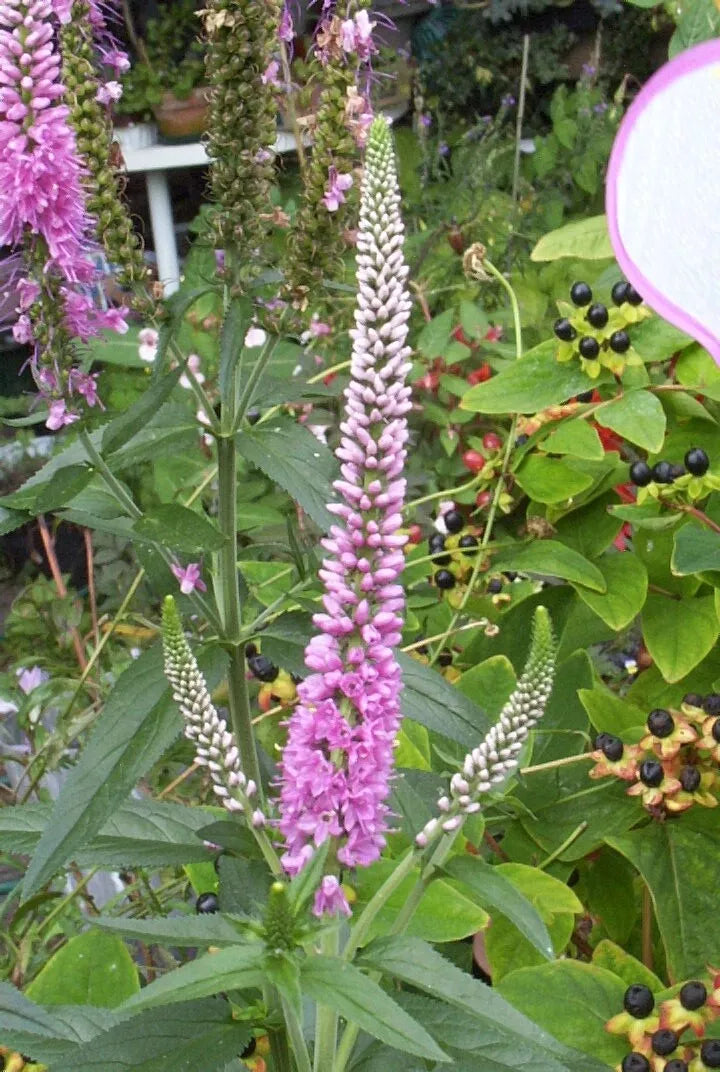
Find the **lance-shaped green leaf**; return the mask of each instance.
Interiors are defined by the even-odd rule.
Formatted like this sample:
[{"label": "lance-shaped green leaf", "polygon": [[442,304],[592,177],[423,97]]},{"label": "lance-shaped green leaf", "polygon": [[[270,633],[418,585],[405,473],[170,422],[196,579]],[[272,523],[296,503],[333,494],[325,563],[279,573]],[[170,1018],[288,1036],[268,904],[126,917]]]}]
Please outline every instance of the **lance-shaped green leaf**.
[{"label": "lance-shaped green leaf", "polygon": [[301,979],[303,992],[320,1004],[327,1006],[374,1037],[401,1051],[411,1053],[423,1058],[444,1062],[449,1060],[425,1029],[396,1004],[390,995],[350,963],[335,958],[311,956],[301,963]]},{"label": "lance-shaped green leaf", "polygon": [[152,919],[135,919],[123,917],[99,917],[93,920],[95,926],[126,938],[146,943],[155,943],[175,947],[193,947],[226,946],[236,944],[243,939],[239,927],[230,920],[221,915],[199,915]]},{"label": "lance-shaped green leaf", "polygon": [[263,969],[264,947],[259,941],[222,949],[215,953],[209,953],[155,980],[122,1006],[122,1010],[133,1011],[203,998],[225,991],[255,988],[262,985],[264,976]]}]

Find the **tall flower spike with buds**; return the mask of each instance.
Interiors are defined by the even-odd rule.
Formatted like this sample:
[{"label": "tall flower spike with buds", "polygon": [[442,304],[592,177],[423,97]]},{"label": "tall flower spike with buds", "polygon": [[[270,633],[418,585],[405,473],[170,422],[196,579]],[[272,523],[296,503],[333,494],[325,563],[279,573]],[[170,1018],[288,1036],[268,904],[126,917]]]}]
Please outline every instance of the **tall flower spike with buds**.
[{"label": "tall flower spike with buds", "polygon": [[[334,485],[342,500],[329,507],[339,520],[323,543],[328,554],[319,573],[325,587],[324,612],[314,617],[320,632],[310,641],[304,657],[311,674],[297,689],[300,701],[291,718],[281,766],[280,827],[287,848],[282,862],[290,875],[299,872],[318,845],[332,838],[331,860],[341,867],[368,866],[384,847],[394,743],[400,720],[401,674],[393,649],[400,641],[404,602],[402,586],[396,582],[403,566],[402,511],[410,388],[404,384],[410,366],[406,335],[411,303],[406,287],[407,268],[403,258],[403,230],[390,130],[385,119],[376,119],[371,128],[367,146],[357,246],[357,299],[350,383],[347,389],[341,443],[337,450],[342,476]],[[349,911],[339,884],[332,884],[337,896],[329,903],[326,882],[315,900],[315,911]]]},{"label": "tall flower spike with buds", "polygon": [[220,717],[212,702],[206,683],[188,644],[174,600],[168,595],[163,604],[163,632],[164,670],[185,723],[185,736],[196,745],[196,762],[208,768],[215,793],[230,812],[243,812],[249,824],[257,828],[265,825],[265,817],[253,802],[258,789],[253,781],[246,778],[241,769],[238,749],[224,719]]},{"label": "tall flower spike with buds", "polygon": [[452,776],[448,795],[442,796],[438,802],[439,817],[430,820],[416,838],[417,845],[422,849],[444,832],[451,833],[461,827],[465,816],[481,809],[480,797],[494,786],[500,784],[517,765],[519,754],[531,730],[543,715],[553,687],[556,647],[547,608],[538,607],[535,613],[530,651],[524,671],[514,691],[505,705],[498,721],[489,731],[481,744],[466,756],[461,771]]},{"label": "tall flower spike with buds", "polygon": [[213,218],[218,246],[234,252],[246,274],[259,263],[258,250],[271,217],[270,187],[273,177],[273,146],[277,135],[276,122],[277,108],[273,86],[262,78],[271,63],[277,45],[282,5],[281,0],[207,0],[206,9],[202,13],[208,42],[207,71],[211,92],[208,152],[212,160],[211,179],[214,198],[219,207]]}]

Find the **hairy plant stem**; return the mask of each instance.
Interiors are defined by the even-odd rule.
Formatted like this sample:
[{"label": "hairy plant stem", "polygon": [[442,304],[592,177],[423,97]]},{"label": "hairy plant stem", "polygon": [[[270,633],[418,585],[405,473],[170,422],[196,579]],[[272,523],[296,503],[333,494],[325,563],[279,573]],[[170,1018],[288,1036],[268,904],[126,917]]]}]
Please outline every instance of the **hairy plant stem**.
[{"label": "hairy plant stem", "polygon": [[584,833],[588,826],[588,822],[583,820],[575,829],[566,840],[541,862],[537,866],[539,870],[543,870],[557,859]]},{"label": "hairy plant stem", "polygon": [[[505,486],[505,479],[510,467],[511,456],[516,437],[518,414],[514,413],[505,444],[500,471],[496,484],[485,527],[479,546],[479,551],[486,550],[490,542],[502,492]],[[461,602],[454,614],[443,637],[436,646],[429,660],[430,667],[435,664],[444,647],[448,637],[455,628],[472,594],[484,561],[482,553],[477,553],[474,567]],[[508,294],[512,309],[515,337],[516,361],[522,357],[522,331],[519,305],[514,291],[511,285],[501,272],[488,260],[483,260],[483,267],[501,284]]]},{"label": "hairy plant stem", "polygon": [[[237,563],[237,528],[236,519],[237,497],[237,462],[234,442],[232,436],[227,435],[217,438],[218,470],[219,524],[225,542],[218,556],[219,596],[222,625],[222,638],[229,651],[228,691],[231,726],[240,752],[243,772],[256,783],[262,808],[263,795],[258,758],[253,733],[246,673],[246,662],[241,638],[240,598]],[[221,420],[224,427],[226,414],[222,413]],[[233,422],[228,414],[228,424]],[[230,395],[234,401],[234,389]]]},{"label": "hairy plant stem", "polygon": [[[289,1038],[295,1061],[297,1072],[312,1072],[312,1068],[308,1050],[303,1034],[301,1024],[295,1011],[288,1000],[281,996],[280,1001],[287,1032],[287,1036],[284,1040],[286,1045]],[[277,1072],[284,1072],[285,1066],[280,1064],[276,1056],[275,1035],[271,1033],[271,1047],[273,1055],[274,1067],[277,1066]],[[287,1070],[293,1072],[288,1053]]]},{"label": "hairy plant stem", "polygon": [[[316,1011],[315,1048],[314,1053],[313,1072],[329,1072],[333,1067],[337,1044],[338,1018],[337,1013],[330,1007],[318,1004]],[[337,928],[331,928],[321,938],[321,951],[323,955],[330,957],[336,957],[339,950],[339,932]]]}]

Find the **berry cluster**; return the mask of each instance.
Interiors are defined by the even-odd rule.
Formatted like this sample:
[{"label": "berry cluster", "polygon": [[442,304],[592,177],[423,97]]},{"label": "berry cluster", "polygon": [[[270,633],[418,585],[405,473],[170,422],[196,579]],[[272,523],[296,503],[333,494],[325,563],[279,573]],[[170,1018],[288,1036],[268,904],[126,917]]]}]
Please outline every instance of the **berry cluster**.
[{"label": "berry cluster", "polygon": [[245,653],[250,674],[262,684],[258,694],[258,703],[262,711],[266,711],[275,704],[289,705],[295,701],[297,694],[295,678],[286,671],[277,667],[268,657],[260,654],[255,644],[246,645]]},{"label": "berry cluster", "polygon": [[[488,507],[492,501],[494,485],[501,476],[503,464],[504,442],[496,432],[488,432],[483,436],[481,441],[471,436],[469,440],[471,445],[462,455],[462,462],[467,469],[478,477],[477,485],[476,506],[482,509]],[[498,505],[502,513],[510,513],[515,501],[505,485],[501,490]]]},{"label": "berry cluster", "polygon": [[717,806],[720,786],[720,694],[712,693],[703,698],[696,694],[686,694],[679,711],[661,708],[651,711],[646,722],[647,733],[635,744],[625,744],[619,737],[601,732],[596,738],[592,757],[596,763],[589,776],[596,778],[613,775],[631,783],[627,794],[640,797],[645,808],[658,819],[687,810],[694,804],[712,808]]},{"label": "berry cluster", "polygon": [[681,465],[663,459],[650,466],[647,461],[639,460],[631,465],[629,471],[629,481],[639,489],[637,500],[640,503],[650,496],[659,500],[686,498],[690,503],[705,497],[712,491],[720,490],[720,477],[713,475],[710,471],[710,462],[707,454],[701,447],[691,447],[686,453]]},{"label": "berry cluster", "polygon": [[479,543],[477,536],[469,532],[463,534],[465,519],[458,509],[452,508],[441,515],[442,526],[446,531],[434,531],[428,541],[428,548],[434,566],[440,567],[434,572],[433,582],[442,592],[450,592],[455,589],[458,583],[466,580],[472,570]]},{"label": "berry cluster", "polygon": [[621,375],[626,366],[641,365],[641,358],[633,351],[627,327],[651,315],[642,303],[642,298],[630,283],[622,280],[613,286],[611,294],[613,305],[611,309],[601,302],[593,300],[593,293],[587,282],[577,281],[570,288],[571,303],[557,302],[561,317],[554,322],[554,333],[559,342],[556,355],[558,361],[563,362],[576,358],[580,360],[582,368],[591,379],[597,379],[603,366],[616,375]]},{"label": "berry cluster", "polygon": [[[617,1072],[706,1072],[720,1068],[720,1039],[703,1039],[707,1025],[720,1017],[720,971],[709,968],[710,977],[707,981],[693,980],[685,983],[674,998],[663,1001],[656,1007],[655,999],[650,989],[642,983],[633,984],[626,989],[623,1000],[624,1010],[606,1023],[604,1028],[612,1034],[626,1036],[632,1049],[617,1067]],[[682,1036],[689,1031],[696,1037],[683,1040]]]}]

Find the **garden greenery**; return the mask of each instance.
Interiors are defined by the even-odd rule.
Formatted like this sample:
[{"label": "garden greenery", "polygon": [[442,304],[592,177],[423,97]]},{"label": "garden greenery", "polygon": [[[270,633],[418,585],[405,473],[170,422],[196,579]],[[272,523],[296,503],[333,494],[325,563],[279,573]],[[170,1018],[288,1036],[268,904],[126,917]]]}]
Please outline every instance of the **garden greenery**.
[{"label": "garden greenery", "polygon": [[[720,931],[713,921],[720,832],[720,602],[720,374],[706,351],[655,315],[615,266],[598,204],[599,172],[624,96],[607,108],[590,69],[574,91],[556,90],[535,159],[511,172],[502,115],[444,143],[435,116],[419,111],[415,136],[370,113],[376,18],[363,1],[323,4],[310,65],[320,85],[312,151],[300,151],[300,197],[276,189],[273,152],[277,103],[288,105],[293,11],[257,0],[210,0],[205,11],[213,203],[201,212],[180,291],[167,300],[149,283],[123,202],[108,110],[128,60],[113,41],[112,6],[91,0],[0,0],[0,241],[7,246],[14,340],[30,349],[31,412],[7,419],[22,445],[34,424],[56,433],[47,461],[0,500],[2,532],[38,531],[53,575],[27,583],[5,621],[8,658],[0,679],[4,788],[0,849],[13,874],[1,912],[0,1049],[8,1071],[338,1072],[531,1070],[535,1072],[703,1072],[720,1067]],[[82,536],[85,570],[63,571],[58,558],[63,531]],[[550,207],[549,176],[573,146],[584,156]],[[571,221],[541,237],[527,258],[520,223],[546,226],[551,215]],[[124,297],[102,300],[101,252],[117,269]],[[290,102],[289,112],[301,145],[308,131]],[[505,184],[489,189],[497,161]]]}]

